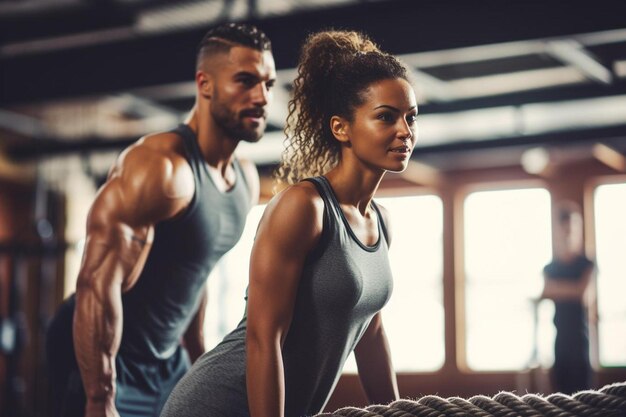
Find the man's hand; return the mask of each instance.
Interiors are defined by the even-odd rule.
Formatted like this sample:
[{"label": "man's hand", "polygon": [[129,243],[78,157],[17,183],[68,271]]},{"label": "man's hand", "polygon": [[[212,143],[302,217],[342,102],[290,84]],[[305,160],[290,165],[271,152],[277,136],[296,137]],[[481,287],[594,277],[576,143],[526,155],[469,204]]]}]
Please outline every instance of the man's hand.
[{"label": "man's hand", "polygon": [[88,400],[87,401],[85,412],[85,417],[120,417],[120,416],[116,409],[114,399],[100,401]]}]

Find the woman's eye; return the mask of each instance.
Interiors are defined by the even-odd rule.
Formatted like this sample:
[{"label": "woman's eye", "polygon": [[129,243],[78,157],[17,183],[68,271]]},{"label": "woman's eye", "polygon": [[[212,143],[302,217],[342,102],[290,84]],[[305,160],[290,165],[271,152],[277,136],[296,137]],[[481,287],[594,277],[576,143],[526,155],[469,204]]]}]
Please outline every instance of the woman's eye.
[{"label": "woman's eye", "polygon": [[412,124],[412,123],[416,122],[417,118],[417,115],[413,114],[414,115],[409,115],[406,120],[407,120],[407,122]]},{"label": "woman's eye", "polygon": [[383,114],[378,115],[378,119],[387,122],[392,121],[392,116],[386,113],[381,113]]}]

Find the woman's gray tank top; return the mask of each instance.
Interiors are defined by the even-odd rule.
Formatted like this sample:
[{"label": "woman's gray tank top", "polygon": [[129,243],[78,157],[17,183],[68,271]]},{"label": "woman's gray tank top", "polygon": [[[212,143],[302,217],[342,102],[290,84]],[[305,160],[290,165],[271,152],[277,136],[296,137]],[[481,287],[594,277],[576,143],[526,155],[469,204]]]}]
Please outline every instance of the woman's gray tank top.
[{"label": "woman's gray tank top", "polygon": [[[299,284],[291,324],[283,346],[283,357],[285,380],[285,417],[296,417],[316,414],[320,412],[328,400],[339,378],[345,361],[360,339],[374,315],[387,303],[392,291],[392,278],[387,254],[388,250],[385,227],[378,208],[373,204],[377,214],[379,238],[375,245],[367,246],[360,242],[353,232],[327,180],[323,176],[309,179],[317,188],[325,203],[323,232],[319,244],[306,261]],[[245,375],[246,371],[245,342],[246,316],[237,327],[213,350],[200,358],[173,391],[162,413],[162,417],[184,416],[233,417],[249,417]]]}]

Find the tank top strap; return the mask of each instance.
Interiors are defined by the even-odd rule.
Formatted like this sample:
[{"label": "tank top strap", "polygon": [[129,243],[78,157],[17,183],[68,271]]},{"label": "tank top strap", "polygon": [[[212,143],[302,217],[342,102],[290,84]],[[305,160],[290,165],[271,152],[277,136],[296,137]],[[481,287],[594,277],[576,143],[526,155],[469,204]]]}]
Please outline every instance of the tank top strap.
[{"label": "tank top strap", "polygon": [[378,206],[374,200],[372,200],[371,204],[377,214],[379,227],[379,231],[382,231],[384,237],[386,242],[389,246],[389,242],[388,233],[384,218],[382,215],[380,210]]},{"label": "tank top strap", "polygon": [[331,221],[331,217],[334,218],[335,222],[336,223],[341,221],[341,215],[339,211],[337,211],[342,209],[337,206],[333,197],[332,190],[330,186],[325,177],[321,176],[303,179],[304,181],[308,181],[313,183],[316,187],[325,204],[325,217],[328,216],[328,218],[323,221]]},{"label": "tank top strap", "polygon": [[324,210],[322,232],[319,242],[307,258],[307,263],[315,261],[323,253],[329,242],[331,236],[334,234],[340,220],[334,204],[331,197],[330,192],[322,177],[313,177],[302,180],[313,183],[324,202]]},{"label": "tank top strap", "polygon": [[197,142],[196,135],[188,125],[181,123],[175,129],[171,130],[183,138],[183,144],[187,159],[197,177],[201,177],[202,167],[204,167],[205,172],[208,176],[208,172],[204,165],[204,161],[201,156]]},{"label": "tank top strap", "polygon": [[[194,172],[202,182],[203,180],[203,172],[207,178],[210,178],[210,174],[207,167],[198,144],[196,133],[187,125],[182,123],[171,131],[176,133],[183,138],[183,144],[187,158]],[[239,160],[235,157],[233,161],[233,165],[236,175],[236,181],[240,181],[242,179],[246,189],[250,192],[250,185],[247,177],[244,173]]]},{"label": "tank top strap", "polygon": [[236,175],[236,181],[243,181],[242,185],[243,184],[250,195],[251,190],[250,185],[248,179],[238,158],[234,156],[233,161],[233,165]]},{"label": "tank top strap", "polygon": [[[348,233],[349,233],[357,244],[367,251],[373,251],[377,249],[381,240],[380,237],[376,245],[372,246],[367,246],[363,245],[353,231],[346,218],[345,217],[337,199],[327,178],[323,176],[316,177],[324,191],[326,204],[331,207],[337,224],[343,224]],[[373,200],[372,199],[372,204],[377,215],[377,228],[380,236],[382,235],[387,243],[388,245],[388,239],[387,230],[380,212]]]}]

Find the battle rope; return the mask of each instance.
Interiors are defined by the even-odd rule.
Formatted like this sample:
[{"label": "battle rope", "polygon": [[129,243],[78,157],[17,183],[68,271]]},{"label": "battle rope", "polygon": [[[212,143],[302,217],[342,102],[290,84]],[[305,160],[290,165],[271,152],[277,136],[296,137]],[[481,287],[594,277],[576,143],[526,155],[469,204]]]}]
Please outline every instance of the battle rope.
[{"label": "battle rope", "polygon": [[518,396],[510,392],[500,392],[492,398],[481,395],[474,396],[466,400],[458,397],[443,398],[432,394],[415,400],[399,400],[386,405],[372,405],[363,409],[352,407],[345,407],[331,413],[320,414],[316,417],[464,417],[468,416],[489,417],[540,417],[544,416],[557,417],[626,417],[626,381],[605,386],[597,391],[591,390],[581,391],[571,396],[559,393],[543,396],[535,394],[526,394],[522,396]]}]

